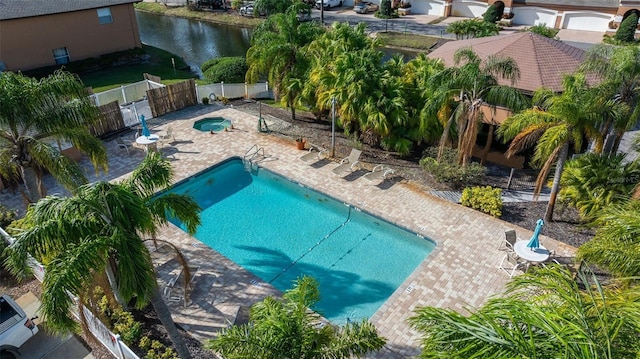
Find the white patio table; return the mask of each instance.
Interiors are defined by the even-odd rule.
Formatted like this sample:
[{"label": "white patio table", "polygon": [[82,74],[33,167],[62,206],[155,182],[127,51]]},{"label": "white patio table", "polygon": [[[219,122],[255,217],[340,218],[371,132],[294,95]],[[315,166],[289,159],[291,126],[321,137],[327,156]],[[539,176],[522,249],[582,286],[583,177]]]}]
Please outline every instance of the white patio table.
[{"label": "white patio table", "polygon": [[515,243],[513,247],[516,254],[521,258],[527,261],[532,264],[536,264],[541,263],[549,259],[550,255],[550,251],[541,245],[537,248],[531,248],[527,247],[528,240],[522,240]]},{"label": "white patio table", "polygon": [[159,140],[159,136],[157,135],[151,134],[153,135],[145,136],[140,136],[136,138],[136,143],[145,146],[145,150],[148,152],[151,145],[151,150],[155,150],[156,144]]}]

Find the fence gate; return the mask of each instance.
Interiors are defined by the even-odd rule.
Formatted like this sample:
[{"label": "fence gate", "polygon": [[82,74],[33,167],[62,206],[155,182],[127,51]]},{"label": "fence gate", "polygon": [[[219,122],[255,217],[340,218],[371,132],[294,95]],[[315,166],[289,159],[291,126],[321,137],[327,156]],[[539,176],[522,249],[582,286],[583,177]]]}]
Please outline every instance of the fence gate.
[{"label": "fence gate", "polygon": [[99,137],[103,136],[105,134],[123,129],[125,126],[121,111],[117,101],[114,101],[104,105],[97,107],[101,113],[99,120],[90,127],[90,131],[94,136]]},{"label": "fence gate", "polygon": [[191,79],[186,81],[166,86],[166,87],[147,90],[147,95],[152,114],[154,118],[187,107],[192,106],[197,104],[197,99],[195,85],[195,80]]}]

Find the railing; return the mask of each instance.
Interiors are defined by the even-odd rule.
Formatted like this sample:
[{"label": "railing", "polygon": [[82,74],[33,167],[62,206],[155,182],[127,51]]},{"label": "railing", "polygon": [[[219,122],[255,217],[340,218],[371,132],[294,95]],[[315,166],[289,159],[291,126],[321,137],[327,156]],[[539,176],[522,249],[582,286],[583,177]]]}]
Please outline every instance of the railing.
[{"label": "railing", "polygon": [[227,84],[220,82],[222,83],[196,86],[196,90],[198,101],[201,102],[203,98],[208,98],[211,100],[215,100],[218,98],[234,99],[239,98],[273,98],[273,93],[269,89],[269,82],[252,84],[242,83]]},{"label": "railing", "polygon": [[[120,340],[120,336],[111,332],[107,327],[84,306],[80,306],[82,309],[87,322],[89,331],[99,340],[101,344],[111,352],[117,359],[140,359],[125,343]],[[45,270],[44,266],[34,259],[30,257],[28,263],[31,268],[34,275],[41,283],[44,280]],[[0,235],[4,241],[10,244],[16,240],[8,234],[0,226]],[[70,312],[80,321],[77,309],[76,307]],[[78,302],[77,298],[73,297],[74,303]]]}]

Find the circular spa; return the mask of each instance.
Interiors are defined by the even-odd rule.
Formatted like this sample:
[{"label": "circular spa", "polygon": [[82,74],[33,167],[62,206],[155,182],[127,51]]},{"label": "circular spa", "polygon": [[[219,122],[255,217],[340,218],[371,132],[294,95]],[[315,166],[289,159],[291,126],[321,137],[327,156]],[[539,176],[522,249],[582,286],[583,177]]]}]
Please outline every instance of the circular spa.
[{"label": "circular spa", "polygon": [[214,132],[219,132],[231,127],[231,121],[222,117],[208,117],[195,121],[192,127],[200,131],[207,132],[213,131]]}]

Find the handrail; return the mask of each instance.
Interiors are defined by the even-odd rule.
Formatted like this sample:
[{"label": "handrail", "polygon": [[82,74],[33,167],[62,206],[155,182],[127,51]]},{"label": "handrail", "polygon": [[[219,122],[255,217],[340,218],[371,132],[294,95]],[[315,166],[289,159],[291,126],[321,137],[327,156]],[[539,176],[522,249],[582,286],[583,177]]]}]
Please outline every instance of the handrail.
[{"label": "handrail", "polygon": [[[257,153],[259,149],[257,145],[258,144],[254,144],[246,151],[243,157],[244,161],[245,159],[246,161],[247,157],[255,155],[255,153]],[[254,149],[255,147],[255,152],[250,155],[249,153]]]}]

